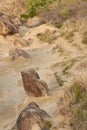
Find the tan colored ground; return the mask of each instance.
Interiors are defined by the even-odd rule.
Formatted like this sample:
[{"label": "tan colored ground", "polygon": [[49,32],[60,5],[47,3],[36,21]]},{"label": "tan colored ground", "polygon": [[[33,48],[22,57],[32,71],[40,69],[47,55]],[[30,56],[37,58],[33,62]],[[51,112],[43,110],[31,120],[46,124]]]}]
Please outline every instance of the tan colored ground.
[{"label": "tan colored ground", "polygon": [[[73,43],[71,42],[69,43],[64,37],[60,35],[61,31],[51,26],[45,25],[45,24],[38,27],[31,29],[25,34],[24,39],[33,38],[34,41],[32,45],[28,47],[24,48],[30,55],[31,56],[31,60],[20,58],[14,61],[11,61],[8,55],[9,49],[13,48],[14,47],[13,42],[16,36],[16,35],[4,38],[0,36],[0,109],[0,124],[1,130],[9,130],[9,125],[10,127],[12,122],[14,125],[14,122],[18,116],[18,114],[24,107],[32,101],[34,101],[42,108],[47,111],[52,118],[53,125],[56,126],[62,122],[60,121],[64,121],[64,117],[58,115],[58,107],[57,103],[59,98],[64,92],[64,88],[72,84],[74,78],[78,76],[78,77],[82,75],[81,74],[87,72],[86,67],[81,67],[81,65],[79,70],[78,65],[83,62],[84,62],[85,65],[87,62],[87,49],[86,45],[81,44],[80,41],[81,41],[79,32],[75,32],[75,38]],[[27,98],[22,86],[21,76],[20,74],[21,70],[25,69],[26,68],[34,68],[40,75],[41,79],[45,80],[47,83],[50,90],[50,95],[46,97],[37,98],[31,97]],[[43,43],[37,39],[36,35],[41,32],[43,32],[47,29],[52,30],[50,31],[56,30],[57,39],[53,44]],[[71,130],[68,125],[64,127],[66,128],[62,128],[62,125],[61,127],[56,130]],[[59,80],[63,81],[63,85],[61,86],[59,82],[61,82]],[[59,78],[58,80],[56,76],[55,75],[56,71]],[[66,69],[66,68],[67,66],[70,66]]]}]

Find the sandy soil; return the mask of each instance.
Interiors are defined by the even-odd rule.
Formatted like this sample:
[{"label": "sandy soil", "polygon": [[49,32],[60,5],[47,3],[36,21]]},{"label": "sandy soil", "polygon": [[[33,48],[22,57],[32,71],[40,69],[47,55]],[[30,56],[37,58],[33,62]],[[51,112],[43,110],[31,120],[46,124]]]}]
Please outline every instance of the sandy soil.
[{"label": "sandy soil", "polygon": [[[85,68],[79,70],[75,69],[83,62],[87,63],[87,55],[86,51],[87,47],[84,45],[74,45],[74,43],[69,43],[65,38],[60,36],[60,30],[57,30],[56,34],[58,37],[54,43],[53,44],[43,43],[37,39],[36,35],[41,32],[43,32],[47,29],[51,30],[52,31],[57,29],[55,28],[50,26],[46,26],[45,24],[35,28],[29,29],[23,38],[26,39],[33,38],[34,42],[28,47],[22,49],[24,49],[30,54],[31,58],[32,59],[25,59],[21,57],[15,60],[16,61],[11,61],[11,60],[8,54],[10,49],[14,47],[13,42],[16,36],[11,36],[5,37],[5,38],[0,36],[0,109],[0,129],[3,130],[9,130],[9,124],[11,127],[11,123],[14,123],[18,116],[18,114],[26,105],[32,101],[34,101],[42,108],[47,111],[52,118],[54,122],[54,127],[59,121],[60,123],[62,119],[63,118],[58,116],[58,113],[55,113],[58,108],[57,104],[59,96],[63,95],[64,90],[63,92],[65,86],[70,85],[72,81],[74,76],[78,76],[76,72],[79,72],[79,76],[81,73],[85,71]],[[34,68],[40,75],[41,79],[45,80],[47,83],[50,90],[50,96],[38,98],[31,97],[27,97],[24,91],[21,79],[21,73],[20,75],[21,70],[25,69],[26,68]],[[79,33],[75,34],[75,39],[74,41],[80,42]],[[62,86],[60,85],[59,80],[60,80],[64,82]],[[55,75],[56,71],[59,78],[57,81],[57,77]],[[63,130],[71,130],[68,127]],[[68,73],[64,75],[65,71],[69,72]],[[67,66],[68,66],[68,70],[65,70]]]}]

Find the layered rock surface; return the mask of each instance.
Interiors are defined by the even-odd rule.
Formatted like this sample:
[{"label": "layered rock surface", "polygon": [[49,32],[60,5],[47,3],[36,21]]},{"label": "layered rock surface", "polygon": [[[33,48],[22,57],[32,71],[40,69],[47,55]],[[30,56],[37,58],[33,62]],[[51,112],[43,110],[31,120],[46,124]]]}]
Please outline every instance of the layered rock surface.
[{"label": "layered rock surface", "polygon": [[0,18],[0,35],[5,35],[3,36],[10,35],[14,34],[18,32],[18,26],[12,22],[11,18],[8,16],[1,13]]},{"label": "layered rock surface", "polygon": [[31,102],[20,114],[17,120],[17,126],[18,130],[34,130],[34,126],[38,126],[38,127],[40,130],[44,128],[45,130],[47,126],[46,125],[46,120],[50,118],[50,117],[44,110],[40,109],[38,105],[34,102]]},{"label": "layered rock surface", "polygon": [[29,95],[33,95],[37,97],[39,97],[43,96],[48,95],[48,87],[46,83],[44,81],[40,80],[40,78],[37,72],[33,69],[28,69],[30,70],[25,70],[21,72],[23,81],[24,88],[27,94]]}]

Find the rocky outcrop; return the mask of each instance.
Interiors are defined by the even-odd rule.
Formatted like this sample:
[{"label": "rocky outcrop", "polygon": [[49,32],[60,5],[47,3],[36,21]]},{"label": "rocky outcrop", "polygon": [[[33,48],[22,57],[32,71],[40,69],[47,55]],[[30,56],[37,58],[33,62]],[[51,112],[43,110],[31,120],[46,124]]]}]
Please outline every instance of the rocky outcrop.
[{"label": "rocky outcrop", "polygon": [[2,35],[7,36],[5,35],[10,35],[14,34],[18,32],[18,26],[17,26],[12,22],[10,17],[1,13],[0,16],[0,35]]},{"label": "rocky outcrop", "polygon": [[23,81],[23,85],[26,92],[29,96],[32,95],[38,97],[39,97],[43,96],[48,95],[49,91],[48,93],[48,87],[46,83],[42,80],[40,80],[40,78],[38,74],[35,70],[31,69],[27,70],[25,70],[21,72]]},{"label": "rocky outcrop", "polygon": [[23,23],[22,22],[18,17],[11,17],[11,22],[16,25],[18,26],[22,26]]},{"label": "rocky outcrop", "polygon": [[16,38],[14,42],[14,45],[18,47],[28,47],[29,45],[28,41],[20,37],[21,38]]},{"label": "rocky outcrop", "polygon": [[25,58],[30,58],[30,56],[25,50],[18,48],[14,48],[16,49],[11,49],[9,52],[9,54],[12,60],[14,60],[21,56]]},{"label": "rocky outcrop", "polygon": [[29,19],[26,24],[27,27],[32,28],[37,27],[45,23],[45,22],[38,18],[39,17],[36,17]]},{"label": "rocky outcrop", "polygon": [[48,113],[41,109],[40,108],[35,102],[31,102],[20,114],[17,120],[17,129],[20,130],[37,130],[35,129],[39,130],[43,130],[41,129],[46,130],[47,128],[48,127],[46,122],[50,119],[50,116],[47,114]]}]

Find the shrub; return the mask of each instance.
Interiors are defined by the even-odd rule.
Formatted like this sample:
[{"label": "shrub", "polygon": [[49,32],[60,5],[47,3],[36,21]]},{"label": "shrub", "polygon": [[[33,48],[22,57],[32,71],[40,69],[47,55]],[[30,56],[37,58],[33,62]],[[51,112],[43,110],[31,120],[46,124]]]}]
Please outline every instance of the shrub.
[{"label": "shrub", "polygon": [[27,0],[26,7],[27,7],[27,11],[29,15],[27,16],[32,17],[33,17],[37,15],[38,15],[39,11],[41,8],[45,8],[46,6],[52,2],[52,0]]},{"label": "shrub", "polygon": [[21,16],[19,17],[26,19],[30,18],[29,17],[29,15],[27,14],[21,14]]}]

